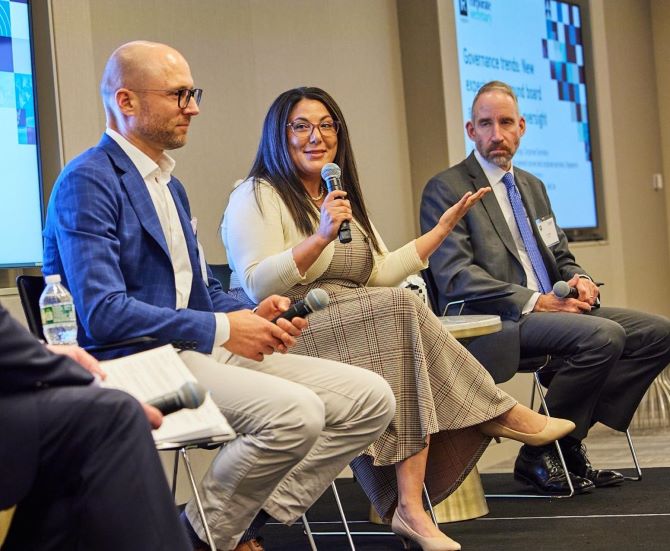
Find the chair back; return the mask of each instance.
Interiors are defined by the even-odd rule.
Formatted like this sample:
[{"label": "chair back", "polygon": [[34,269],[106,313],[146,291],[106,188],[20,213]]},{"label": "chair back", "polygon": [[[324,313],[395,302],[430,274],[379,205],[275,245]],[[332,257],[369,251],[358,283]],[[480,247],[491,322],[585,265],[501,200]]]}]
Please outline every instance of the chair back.
[{"label": "chair back", "polygon": [[442,315],[439,311],[437,286],[433,276],[429,268],[428,268],[421,271],[421,275],[426,285],[426,290],[428,299],[428,303],[434,313],[438,316]]},{"label": "chair back", "polygon": [[212,271],[213,275],[220,283],[225,293],[229,290],[230,286],[231,269],[228,264],[210,264],[209,266]]},{"label": "chair back", "polygon": [[24,314],[26,318],[30,332],[38,339],[44,340],[39,302],[40,297],[45,285],[44,279],[40,276],[21,275],[16,278],[17,287]]}]

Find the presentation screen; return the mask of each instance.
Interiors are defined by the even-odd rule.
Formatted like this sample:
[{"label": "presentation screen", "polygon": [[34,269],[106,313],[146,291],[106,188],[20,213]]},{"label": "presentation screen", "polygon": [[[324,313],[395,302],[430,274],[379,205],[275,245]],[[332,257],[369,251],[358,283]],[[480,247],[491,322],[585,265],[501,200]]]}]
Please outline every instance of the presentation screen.
[{"label": "presentation screen", "polygon": [[[526,121],[526,132],[513,164],[538,176],[546,185],[558,223],[564,229],[595,229],[599,227],[587,88],[585,62],[583,9],[579,4],[557,0],[454,0],[456,30],[463,116],[466,121],[470,119],[472,102],[477,91],[484,83],[494,80],[504,81],[514,89],[518,98],[520,110]],[[466,134],[466,149],[469,154],[474,146]],[[592,238],[596,235],[594,231],[585,233]]]},{"label": "presentation screen", "polygon": [[33,72],[33,55],[31,37],[31,26],[28,2],[16,0],[0,0],[0,267],[36,266],[42,264],[42,200],[35,95]]}]

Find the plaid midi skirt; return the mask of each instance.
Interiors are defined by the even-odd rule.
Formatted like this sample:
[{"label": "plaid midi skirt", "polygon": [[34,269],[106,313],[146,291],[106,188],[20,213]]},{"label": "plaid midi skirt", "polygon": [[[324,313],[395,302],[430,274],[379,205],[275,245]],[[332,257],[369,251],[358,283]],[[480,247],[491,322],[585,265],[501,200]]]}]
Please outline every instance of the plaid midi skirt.
[{"label": "plaid midi skirt", "polygon": [[[338,361],[374,371],[390,384],[396,399],[396,413],[386,431],[350,464],[357,479],[381,517],[389,520],[397,503],[397,484],[395,476],[395,464],[419,452],[430,442],[425,482],[432,502],[437,504],[455,490],[474,466],[491,440],[479,432],[476,425],[496,417],[512,408],[517,402],[497,387],[488,372],[443,326],[441,322],[418,296],[405,288],[365,287],[372,265],[372,255],[366,240],[355,234],[349,245],[337,244],[331,265],[319,280],[309,285],[299,285],[284,293],[293,300],[300,300],[313,288],[322,288],[328,293],[330,301],[325,309],[309,314],[309,325],[290,352]],[[242,289],[233,289],[230,294],[249,302]]]}]

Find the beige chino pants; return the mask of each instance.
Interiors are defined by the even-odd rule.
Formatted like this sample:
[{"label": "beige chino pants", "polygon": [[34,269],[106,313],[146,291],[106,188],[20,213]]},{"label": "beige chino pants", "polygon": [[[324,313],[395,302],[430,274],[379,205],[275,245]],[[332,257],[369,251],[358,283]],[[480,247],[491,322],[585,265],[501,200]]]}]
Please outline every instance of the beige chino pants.
[{"label": "beige chino pants", "polygon": [[[383,432],[393,417],[396,403],[391,389],[384,379],[369,371],[337,362],[304,356],[273,354],[258,362],[222,353],[220,358],[184,350],[180,356],[200,383],[211,391],[213,399],[238,435],[219,451],[201,484],[203,503],[209,527],[219,550],[232,549],[261,508],[280,522],[291,524],[307,510],[348,463]],[[194,529],[202,539],[206,539],[195,504],[192,499],[186,506],[186,513]]]}]

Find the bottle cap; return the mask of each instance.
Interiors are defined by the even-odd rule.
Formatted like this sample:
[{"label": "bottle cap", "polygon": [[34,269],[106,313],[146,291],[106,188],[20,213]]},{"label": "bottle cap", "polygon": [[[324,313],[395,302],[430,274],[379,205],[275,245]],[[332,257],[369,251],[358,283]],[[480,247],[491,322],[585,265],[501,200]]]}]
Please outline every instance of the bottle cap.
[{"label": "bottle cap", "polygon": [[53,274],[45,276],[45,280],[46,284],[50,284],[59,283],[61,282],[61,278],[60,274]]}]

